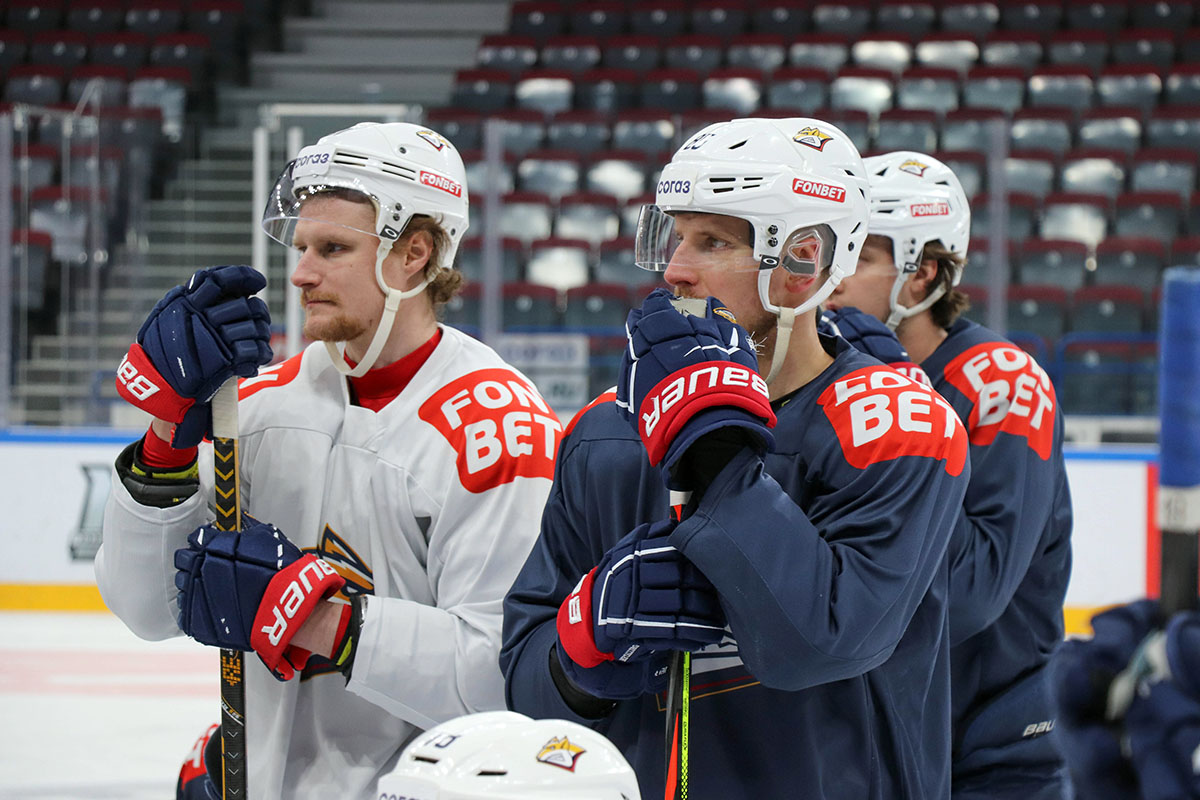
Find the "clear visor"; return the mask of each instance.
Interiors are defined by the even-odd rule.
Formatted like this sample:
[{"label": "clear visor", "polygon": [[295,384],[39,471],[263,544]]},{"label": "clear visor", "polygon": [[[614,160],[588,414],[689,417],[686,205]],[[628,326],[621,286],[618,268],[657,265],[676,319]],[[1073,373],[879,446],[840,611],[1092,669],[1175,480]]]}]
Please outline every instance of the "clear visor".
[{"label": "clear visor", "polygon": [[[263,213],[261,224],[266,234],[276,241],[289,247],[293,245],[297,224],[302,221],[323,223],[374,236],[378,235],[376,228],[379,204],[377,198],[356,180],[339,178],[336,183],[301,177],[299,186],[294,176],[296,162],[292,161],[281,174],[271,192]],[[407,220],[403,220],[395,229],[402,230]],[[337,200],[349,201],[345,203],[331,202]]]},{"label": "clear visor", "polygon": [[760,266],[752,248],[753,230],[745,220],[735,220],[747,227],[750,237],[749,243],[745,239],[745,230],[729,226],[731,218],[717,214],[693,213],[685,214],[687,221],[677,226],[674,215],[655,205],[644,205],[640,212],[635,235],[635,264],[641,269],[664,273],[670,264],[696,269],[717,266],[734,271],[757,271]]}]

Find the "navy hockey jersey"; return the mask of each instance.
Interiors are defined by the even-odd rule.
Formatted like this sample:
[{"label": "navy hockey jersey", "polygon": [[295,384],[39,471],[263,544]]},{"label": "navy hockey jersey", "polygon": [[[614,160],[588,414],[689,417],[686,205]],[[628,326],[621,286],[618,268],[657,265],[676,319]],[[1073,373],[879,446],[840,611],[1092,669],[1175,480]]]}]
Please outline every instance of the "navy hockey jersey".
[{"label": "navy hockey jersey", "polygon": [[[720,593],[732,635],[693,656],[689,787],[694,798],[836,798],[840,800],[935,800],[950,796],[950,726],[946,549],[968,479],[965,430],[944,399],[837,340],[822,338],[836,359],[819,377],[777,403],[776,451],[762,460],[746,449],[719,474],[695,510],[673,533],[670,540],[705,573]],[[644,797],[662,797],[664,787],[664,697],[660,694],[622,702],[603,720],[580,719],[561,698],[549,670],[558,606],[581,577],[631,528],[667,516],[667,494],[636,435],[610,402],[596,402],[577,417],[562,444],[538,542],[506,599],[502,659],[509,707],[532,716],[568,718],[593,726],[615,741],[636,769]]]},{"label": "navy hockey jersey", "polygon": [[1039,671],[1063,636],[1062,606],[1070,575],[1072,510],[1062,450],[1063,420],[1051,380],[1035,360],[1018,347],[984,327],[964,319],[950,327],[947,338],[922,364],[936,389],[954,408],[968,431],[971,479],[950,548],[951,626],[954,719],[956,731],[955,777],[986,770],[996,762],[1019,766],[1060,761],[1049,732],[1054,715]]}]

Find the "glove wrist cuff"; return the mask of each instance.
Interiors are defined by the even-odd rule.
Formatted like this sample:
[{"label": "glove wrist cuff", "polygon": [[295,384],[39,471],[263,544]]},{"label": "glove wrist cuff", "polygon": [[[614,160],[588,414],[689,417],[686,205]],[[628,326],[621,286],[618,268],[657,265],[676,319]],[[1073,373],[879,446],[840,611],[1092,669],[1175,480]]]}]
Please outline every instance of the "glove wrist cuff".
[{"label": "glove wrist cuff", "polygon": [[556,623],[559,638],[564,654],[581,667],[592,668],[605,662],[615,660],[613,654],[601,651],[596,645],[594,631],[592,593],[596,571],[594,567],[580,582],[559,608]]}]

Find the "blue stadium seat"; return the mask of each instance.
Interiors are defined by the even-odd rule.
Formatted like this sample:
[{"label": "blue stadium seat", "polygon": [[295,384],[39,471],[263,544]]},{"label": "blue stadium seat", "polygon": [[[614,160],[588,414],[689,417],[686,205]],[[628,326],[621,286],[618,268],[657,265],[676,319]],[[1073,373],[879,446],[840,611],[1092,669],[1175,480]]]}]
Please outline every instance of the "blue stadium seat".
[{"label": "blue stadium seat", "polygon": [[766,85],[765,104],[770,108],[803,110],[805,114],[811,114],[812,110],[826,106],[828,102],[828,75],[824,70],[808,67],[785,67],[773,72]]},{"label": "blue stadium seat", "polygon": [[482,69],[493,69],[505,72],[514,78],[524,71],[533,68],[538,60],[538,41],[531,36],[516,36],[508,34],[488,34],[481,39],[476,51],[476,66]]},{"label": "blue stadium seat", "polygon": [[1005,159],[1004,168],[1007,186],[1040,199],[1045,198],[1055,187],[1057,168],[1055,154],[1050,150],[1021,148],[1012,150]]},{"label": "blue stadium seat", "polygon": [[1142,113],[1136,107],[1124,106],[1091,108],[1080,117],[1077,131],[1079,146],[1117,149],[1129,155],[1140,147],[1142,135]]},{"label": "blue stadium seat", "polygon": [[1094,86],[1090,68],[1063,65],[1047,65],[1035,69],[1028,79],[1027,93],[1029,105],[1033,107],[1054,107],[1078,110],[1088,108],[1093,104]]},{"label": "blue stadium seat", "polygon": [[554,227],[554,237],[587,241],[593,247],[598,246],[601,242],[616,237],[619,230],[618,201],[614,196],[593,192],[581,192],[563,196],[559,202],[558,212]]},{"label": "blue stadium seat", "polygon": [[1071,328],[1074,333],[1143,333],[1143,312],[1145,300],[1142,290],[1133,286],[1105,285],[1082,287],[1074,292],[1071,303]]},{"label": "blue stadium seat", "polygon": [[1170,192],[1128,192],[1117,198],[1114,229],[1114,233],[1119,236],[1149,236],[1168,242],[1180,234],[1184,217],[1182,203],[1178,195]]},{"label": "blue stadium seat", "polygon": [[533,332],[551,330],[560,327],[559,296],[558,290],[552,286],[529,282],[505,283],[502,288],[502,309],[504,330],[511,332]]},{"label": "blue stadium seat", "polygon": [[706,108],[727,110],[731,117],[750,116],[759,108],[762,98],[762,76],[760,70],[730,67],[713,70],[703,81],[701,85],[702,106]]},{"label": "blue stadium seat", "polygon": [[830,105],[835,109],[846,109],[859,110],[875,116],[892,106],[894,93],[891,73],[885,70],[855,67],[843,68],[830,83]]},{"label": "blue stadium seat", "polygon": [[896,83],[896,105],[900,108],[932,111],[942,115],[959,107],[959,76],[953,69],[916,67],[905,70]]},{"label": "blue stadium seat", "polygon": [[1166,248],[1161,240],[1140,236],[1113,236],[1105,239],[1097,245],[1093,283],[1097,285],[1114,285],[1133,286],[1145,291],[1150,291],[1160,284],[1162,272],[1166,265]]},{"label": "blue stadium seat", "polygon": [[976,67],[969,70],[962,85],[962,106],[969,108],[992,109],[1011,114],[1024,106],[1025,87],[1026,83],[1024,71],[1013,67]]},{"label": "blue stadium seat", "polygon": [[876,9],[875,30],[894,32],[916,39],[920,39],[931,32],[937,21],[937,11],[933,3],[922,0],[883,0]]},{"label": "blue stadium seat", "polygon": [[1067,330],[1069,307],[1069,295],[1062,287],[1026,284],[1009,286],[1007,293],[1008,308],[1007,319],[1008,332],[1034,335],[1048,341],[1055,341]]},{"label": "blue stadium seat", "polygon": [[1088,247],[1079,241],[1056,239],[1028,239],[1021,244],[1020,255],[1019,279],[1022,284],[1054,286],[1072,291],[1084,285],[1087,273]]},{"label": "blue stadium seat", "polygon": [[578,191],[581,181],[583,167],[579,155],[569,150],[533,150],[523,156],[516,166],[517,185],[521,191],[543,194],[553,199]]},{"label": "blue stadium seat", "polygon": [[814,5],[812,11],[812,23],[815,30],[822,33],[833,33],[853,37],[857,37],[863,34],[870,28],[872,20],[872,3],[867,0],[841,0],[837,2],[819,2]]},{"label": "blue stadium seat", "polygon": [[663,51],[663,64],[669,68],[692,70],[699,75],[705,75],[724,64],[725,50],[722,40],[718,37],[705,34],[685,34],[666,41]]},{"label": "blue stadium seat", "polygon": [[1110,200],[1102,195],[1062,192],[1048,195],[1043,204],[1043,211],[1040,233],[1043,238],[1054,239],[1067,239],[1079,241],[1090,247],[1095,247],[1108,233]]},{"label": "blue stadium seat", "polygon": [[948,0],[941,5],[939,17],[942,29],[949,32],[962,33],[978,38],[983,38],[992,32],[998,24],[1000,16],[997,4],[986,0]]},{"label": "blue stadium seat", "polygon": [[575,86],[572,73],[562,70],[550,70],[534,69],[524,73],[514,81],[512,95],[514,106],[518,108],[531,109],[546,115],[551,115],[572,108]]},{"label": "blue stadium seat", "polygon": [[1043,38],[1041,34],[1029,31],[998,31],[988,36],[981,49],[979,61],[981,66],[996,67],[1011,67],[1025,69],[1030,65],[1040,63],[1043,58]]},{"label": "blue stadium seat", "polygon": [[1118,32],[1112,47],[1112,59],[1115,64],[1143,64],[1150,65],[1161,71],[1169,69],[1175,59],[1175,35],[1171,30],[1163,28],[1133,28]]},{"label": "blue stadium seat", "polygon": [[630,34],[613,36],[601,43],[601,67],[613,69],[631,70],[638,73],[644,73],[659,66],[661,43],[656,36]]},{"label": "blue stadium seat", "polygon": [[624,324],[631,307],[630,291],[627,283],[598,283],[590,283],[567,290],[563,324],[568,331],[581,332],[596,336],[619,336],[624,339]]},{"label": "blue stadium seat", "polygon": [[637,103],[637,95],[640,76],[633,71],[602,68],[595,68],[582,73],[576,80],[575,107],[581,110],[591,110],[612,113],[635,107]]},{"label": "blue stadium seat", "polygon": [[1095,82],[1096,97],[1100,105],[1109,106],[1130,106],[1140,109],[1144,115],[1157,105],[1162,94],[1162,79],[1158,70],[1152,66],[1133,64],[1115,64],[1105,67],[1099,74]]},{"label": "blue stadium seat", "polygon": [[590,245],[586,241],[574,239],[553,238],[532,241],[530,248],[530,256],[526,266],[527,280],[531,283],[551,287],[561,293],[570,289],[587,283],[589,278]]},{"label": "blue stadium seat", "polygon": [[666,68],[648,71],[639,86],[639,104],[643,109],[652,113],[662,114],[685,111],[697,107],[701,102],[701,88],[699,76],[694,70],[678,68]]},{"label": "blue stadium seat", "polygon": [[973,37],[960,33],[936,33],[927,35],[917,42],[914,53],[917,64],[925,67],[948,68],[964,73],[979,61],[979,46]]},{"label": "blue stadium seat", "polygon": [[626,4],[617,0],[586,0],[582,2],[567,5],[565,13],[567,28],[571,33],[606,38],[620,34],[626,29]]},{"label": "blue stadium seat", "polygon": [[644,277],[641,270],[635,265],[635,240],[631,235],[608,240],[600,243],[594,273],[597,281],[611,283],[619,283],[626,286]]},{"label": "blue stadium seat", "polygon": [[563,6],[560,2],[536,0],[513,3],[510,15],[509,32],[515,35],[526,35],[543,42],[551,37],[562,34],[565,29],[565,15]]},{"label": "blue stadium seat", "polygon": [[592,36],[563,35],[549,37],[540,48],[540,64],[544,69],[562,70],[578,74],[600,66],[602,54],[599,40]]},{"label": "blue stadium seat", "polygon": [[850,49],[851,58],[855,66],[887,70],[896,76],[913,64],[913,44],[907,37],[889,32],[878,32],[857,37]]},{"label": "blue stadium seat", "polygon": [[688,25],[687,4],[680,0],[654,0],[650,2],[639,2],[629,9],[628,20],[630,31],[634,33],[654,36],[665,39],[680,35],[686,30]]},{"label": "blue stadium seat", "polygon": [[565,111],[557,114],[546,124],[546,143],[549,148],[571,151],[581,155],[592,155],[609,147],[612,142],[612,131],[608,116],[601,112],[591,111]]},{"label": "blue stadium seat", "polygon": [[772,33],[753,33],[738,36],[732,39],[726,51],[728,67],[755,69],[763,73],[770,73],[784,66],[787,61],[787,44],[783,36]]},{"label": "blue stadium seat", "polygon": [[1047,64],[1053,65],[1082,67],[1093,74],[1101,69],[1108,61],[1110,45],[1108,34],[1100,30],[1072,29],[1052,33],[1047,42],[1046,51]]},{"label": "blue stadium seat", "polygon": [[1061,190],[1065,192],[1092,193],[1105,196],[1111,200],[1117,196],[1124,188],[1127,171],[1127,158],[1124,152],[1119,150],[1092,148],[1077,148],[1064,153],[1060,175]]},{"label": "blue stadium seat", "polygon": [[1196,187],[1197,169],[1197,156],[1194,150],[1181,148],[1144,148],[1133,156],[1130,180],[1130,189],[1134,191],[1169,191],[1178,193],[1185,202],[1190,199]]}]

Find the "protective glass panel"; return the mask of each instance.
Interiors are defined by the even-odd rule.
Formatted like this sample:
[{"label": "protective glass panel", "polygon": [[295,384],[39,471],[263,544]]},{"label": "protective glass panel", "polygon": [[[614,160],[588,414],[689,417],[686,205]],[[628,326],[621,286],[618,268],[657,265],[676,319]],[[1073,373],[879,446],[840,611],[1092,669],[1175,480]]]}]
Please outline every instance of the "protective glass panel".
[{"label": "protective glass panel", "polygon": [[[678,265],[696,269],[709,268],[715,266],[734,271],[757,271],[759,264],[750,248],[745,248],[745,257],[732,259],[720,250],[730,245],[722,240],[728,231],[723,230],[719,221],[712,223],[710,228],[702,228],[689,225],[687,241],[682,232],[677,229],[674,217],[656,205],[644,205],[639,216],[635,236],[635,263],[639,268],[663,273],[673,261]],[[711,216],[716,220],[728,220],[723,216],[698,214],[699,217]]]}]

